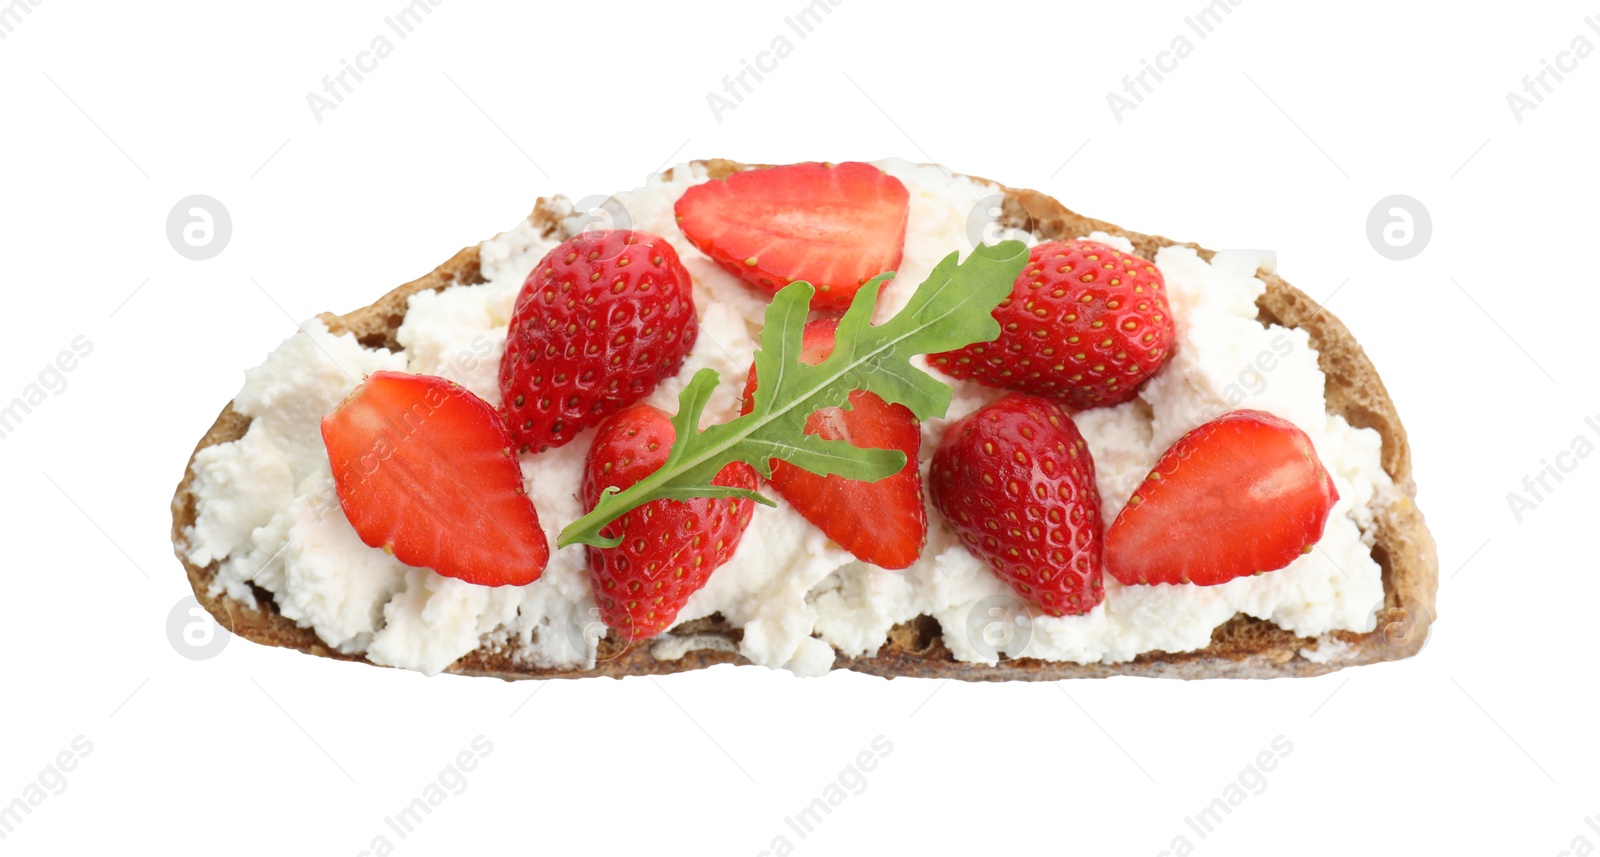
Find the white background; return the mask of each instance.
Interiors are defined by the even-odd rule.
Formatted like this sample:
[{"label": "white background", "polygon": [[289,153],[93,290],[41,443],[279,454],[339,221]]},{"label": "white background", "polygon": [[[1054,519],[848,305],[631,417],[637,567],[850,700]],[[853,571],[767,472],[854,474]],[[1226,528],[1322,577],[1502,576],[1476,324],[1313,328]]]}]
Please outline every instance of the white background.
[{"label": "white background", "polygon": [[[1518,523],[1505,496],[1570,445],[1600,408],[1592,367],[1598,58],[1589,56],[1518,123],[1505,98],[1588,28],[1595,3],[1476,5],[1244,2],[1205,40],[1184,26],[1203,0],[1157,3],[904,5],[845,0],[803,41],[782,23],[803,1],[685,5],[444,3],[335,110],[315,121],[305,97],[378,34],[403,1],[247,4],[37,1],[0,44],[0,247],[4,276],[0,400],[10,401],[78,335],[95,351],[0,447],[5,542],[0,627],[5,645],[0,804],[18,796],[80,734],[94,745],[66,782],[0,843],[3,853],[121,852],[153,837],[169,853],[358,853],[386,832],[400,853],[545,852],[758,854],[784,834],[801,854],[1158,853],[1184,833],[1199,853],[1561,853],[1600,809],[1593,776],[1594,527],[1600,460],[1585,460]],[[1211,246],[1276,248],[1284,275],[1344,320],[1379,367],[1412,435],[1420,504],[1440,545],[1439,625],[1420,658],[1305,680],[1183,683],[1140,679],[990,686],[724,667],[669,678],[509,684],[337,663],[236,641],[208,662],[180,658],[166,640],[167,614],[189,589],[170,548],[168,501],[193,445],[254,364],[313,313],[354,309],[524,216],[538,195],[612,193],[679,159],[722,156],[760,162],[863,159],[896,154],[1047,192],[1098,218]],[[1432,213],[1433,240],[1415,260],[1390,262],[1369,246],[1364,223],[1376,200],[1398,192],[1419,198]],[[182,259],[164,237],[168,209],[197,192],[219,198],[233,214],[232,243],[210,262]],[[404,841],[383,825],[480,734],[494,745],[467,782]],[[1267,781],[1204,840],[1184,825],[1280,734],[1294,745]],[[880,734],[895,748],[852,795],[803,841],[785,825]],[[1195,49],[1136,109],[1115,120],[1105,96],[1183,32]],[[784,33],[796,47],[737,108],[714,118],[705,95]]]}]

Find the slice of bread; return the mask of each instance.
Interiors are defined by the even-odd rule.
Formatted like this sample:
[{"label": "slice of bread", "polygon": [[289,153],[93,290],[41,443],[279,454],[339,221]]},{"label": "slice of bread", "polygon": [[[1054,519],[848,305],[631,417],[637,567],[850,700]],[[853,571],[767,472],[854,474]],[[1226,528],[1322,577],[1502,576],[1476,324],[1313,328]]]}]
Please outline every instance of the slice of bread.
[{"label": "slice of bread", "polygon": [[[1409,442],[1394,405],[1377,373],[1353,336],[1332,314],[1272,272],[1258,272],[1268,288],[1258,302],[1260,322],[1307,330],[1326,378],[1326,411],[1382,435],[1382,464],[1398,489],[1394,501],[1376,512],[1374,558],[1381,568],[1385,595],[1373,632],[1335,632],[1313,639],[1299,637],[1267,621],[1239,614],[1215,630],[1207,648],[1181,653],[1148,652],[1128,662],[1079,664],[1026,658],[1003,660],[994,666],[956,661],[943,641],[939,623],[927,615],[895,626],[879,651],[871,657],[837,657],[834,667],[883,676],[939,677],[966,680],[1035,680],[1132,675],[1180,678],[1311,676],[1350,666],[1410,657],[1422,648],[1433,620],[1438,571],[1434,542],[1415,503]],[[742,632],[715,615],[683,624],[653,641],[626,647],[612,635],[601,641],[596,667],[589,670],[550,670],[518,662],[509,651],[482,646],[458,660],[447,672],[509,679],[663,674],[727,663],[749,663],[736,653]],[[222,626],[244,639],[327,657],[367,662],[362,656],[339,653],[323,643],[311,629],[299,626],[279,613],[270,592],[257,588],[257,609],[210,589],[218,566],[197,567],[188,561],[185,533],[193,527],[197,514],[192,457],[173,500],[173,540],[197,598]],[[481,282],[478,247],[468,247],[425,276],[397,288],[369,306],[341,316],[320,316],[333,333],[351,332],[362,345],[399,350],[396,336],[413,293]],[[1003,188],[1003,222],[1047,240],[1072,239],[1098,230],[1127,238],[1141,256],[1153,258],[1159,248],[1177,243],[1078,215],[1041,192]],[[236,413],[229,403],[195,450],[240,439],[249,427],[249,418]],[[547,236],[561,233],[560,218],[542,198],[530,219]],[[721,159],[699,162],[716,179],[751,166]],[[1188,244],[1209,261],[1213,252]]]}]

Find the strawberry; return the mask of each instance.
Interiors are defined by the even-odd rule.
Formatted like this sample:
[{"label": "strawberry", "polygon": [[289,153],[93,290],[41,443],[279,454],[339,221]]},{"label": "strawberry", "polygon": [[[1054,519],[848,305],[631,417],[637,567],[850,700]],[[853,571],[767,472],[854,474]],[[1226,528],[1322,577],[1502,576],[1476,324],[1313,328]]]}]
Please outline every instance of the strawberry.
[{"label": "strawberry", "polygon": [[795,281],[804,280],[816,287],[811,308],[821,311],[844,312],[862,283],[881,273],[894,270],[901,262],[909,208],[909,195],[903,183],[872,165],[855,161],[836,164],[805,163],[739,172],[719,181],[704,182],[687,190],[675,205],[678,224],[689,241],[721,266],[762,292],[772,294]]},{"label": "strawberry", "polygon": [[1280,569],[1318,542],[1339,494],[1305,433],[1284,419],[1255,410],[1236,410],[1190,431],[1166,451],[1107,532],[1107,570],[1123,584],[1190,583],[1215,586],[1238,577]]},{"label": "strawberry", "polygon": [[[850,409],[827,408],[808,416],[805,432],[831,440],[843,440],[862,448],[897,449],[906,454],[905,468],[890,477],[870,483],[834,475],[821,476],[775,459],[770,482],[805,518],[858,559],[889,569],[906,569],[920,556],[926,540],[927,523],[918,458],[921,442],[919,423],[904,405],[891,405],[875,394],[859,390],[849,394]],[[801,359],[811,366],[826,359],[833,351],[838,319],[820,319],[806,324]],[[745,413],[749,412],[757,381],[753,365],[744,391]]]},{"label": "strawberry", "polygon": [[380,370],[372,375],[320,423],[341,507],[365,545],[383,548],[408,566],[432,569],[441,575],[484,586],[526,585],[541,577],[550,551],[535,508],[527,495],[511,437],[494,408],[464,388],[441,378]]},{"label": "strawberry", "polygon": [[1065,408],[1052,400],[1013,393],[951,425],[933,458],[930,476],[934,504],[954,531],[1019,595],[1052,616],[1083,614],[1094,608],[1103,598],[1100,502],[1091,455],[1084,440]]},{"label": "strawberry", "polygon": [[[732,556],[752,517],[753,500],[698,498],[685,501],[658,499],[627,512],[602,530],[602,535],[624,539],[616,548],[587,548],[591,582],[603,621],[627,640],[647,639],[667,630],[691,595],[705,586],[712,572]],[[602,424],[587,457],[581,495],[587,511],[591,511],[606,487],[624,490],[657,470],[666,460],[677,433],[666,414],[657,408],[641,404],[619,411]],[[712,484],[756,489],[756,473],[748,464],[733,462],[722,469]]]},{"label": "strawberry", "polygon": [[506,419],[523,453],[560,447],[582,431],[652,392],[660,380],[676,375],[698,336],[698,322],[691,294],[691,279],[669,242],[646,232],[594,230],[573,237],[553,249],[529,275],[517,299],[500,368],[500,385]]},{"label": "strawberry", "polygon": [[1163,277],[1153,263],[1098,242],[1075,240],[1044,242],[1031,249],[1029,261],[1014,284],[1011,297],[1001,302],[992,315],[1003,327],[998,339],[931,356],[931,363],[953,377],[1057,399],[1076,409],[1115,405],[1132,399],[1143,381],[1154,374],[1171,356],[1176,331],[1167,305]]}]

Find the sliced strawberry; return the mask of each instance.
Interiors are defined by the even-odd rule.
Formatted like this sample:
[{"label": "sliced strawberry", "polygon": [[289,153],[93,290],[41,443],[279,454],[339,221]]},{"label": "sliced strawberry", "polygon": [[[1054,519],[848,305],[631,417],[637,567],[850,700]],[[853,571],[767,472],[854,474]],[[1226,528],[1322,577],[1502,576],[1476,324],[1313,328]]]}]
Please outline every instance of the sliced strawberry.
[{"label": "sliced strawberry", "polygon": [[[751,500],[699,498],[686,501],[656,499],[621,516],[602,531],[602,535],[623,538],[617,548],[587,548],[591,582],[602,620],[628,641],[650,638],[670,627],[691,595],[705,586],[712,572],[730,559],[751,519],[754,504]],[[664,411],[640,403],[617,413],[602,423],[587,457],[582,492],[586,511],[592,510],[605,487],[627,488],[657,470],[667,459],[676,431]],[[755,490],[757,482],[754,469],[737,461],[724,467],[712,483]]]},{"label": "sliced strawberry", "polygon": [[500,385],[505,416],[521,451],[542,451],[569,443],[579,432],[652,392],[660,380],[676,375],[698,336],[698,325],[690,278],[669,241],[645,231],[587,231],[558,245],[530,273],[516,302],[500,367]]},{"label": "sliced strawberry", "polygon": [[1087,613],[1103,600],[1101,506],[1092,458],[1085,441],[1064,407],[1055,401],[1013,393],[949,426],[929,469],[935,506],[973,554],[984,561],[1019,595],[1053,617]]},{"label": "sliced strawberry", "polygon": [[[851,409],[827,408],[808,416],[805,432],[831,440],[843,440],[861,448],[898,449],[906,455],[906,467],[888,478],[870,483],[834,475],[821,476],[781,461],[774,461],[771,483],[806,519],[859,559],[887,569],[905,569],[918,559],[926,542],[927,523],[918,458],[921,442],[920,424],[904,405],[890,405],[874,393],[856,390],[849,397]],[[801,360],[814,366],[832,354],[838,319],[819,319],[806,325]],[[748,414],[757,379],[752,366],[744,393],[745,410]]]},{"label": "sliced strawberry", "polygon": [[862,283],[882,272],[895,270],[901,263],[909,208],[909,194],[901,181],[866,163],[848,162],[836,164],[806,163],[743,171],[689,188],[675,206],[679,227],[695,246],[727,270],[769,295],[799,279],[816,286],[811,308],[822,311],[843,312]]},{"label": "sliced strawberry", "polygon": [[548,543],[534,507],[527,495],[511,437],[494,408],[464,388],[442,378],[382,371],[373,374],[321,422],[321,429],[343,511],[365,544],[386,549],[406,565],[431,569],[444,576],[486,586],[524,585],[539,579],[549,557]]},{"label": "sliced strawberry", "polygon": [[1305,433],[1284,419],[1255,410],[1237,410],[1190,431],[1166,451],[1107,532],[1107,571],[1124,584],[1190,583],[1213,586],[1239,577],[1280,569],[1311,549],[1320,538],[1339,494]]}]

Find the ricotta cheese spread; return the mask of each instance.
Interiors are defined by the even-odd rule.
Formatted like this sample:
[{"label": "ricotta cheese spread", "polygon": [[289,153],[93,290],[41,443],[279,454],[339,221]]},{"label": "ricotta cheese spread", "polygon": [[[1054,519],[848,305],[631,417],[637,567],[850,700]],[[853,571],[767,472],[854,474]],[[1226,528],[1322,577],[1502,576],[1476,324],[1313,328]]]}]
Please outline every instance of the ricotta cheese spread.
[{"label": "ricotta cheese spread", "polygon": [[[1091,447],[1107,526],[1161,454],[1184,433],[1236,407],[1255,408],[1289,419],[1309,435],[1340,496],[1316,549],[1280,570],[1215,586],[1122,586],[1107,574],[1105,602],[1081,617],[1034,616],[930,511],[926,550],[911,568],[892,572],[855,560],[766,487],[777,508],[758,508],[737,550],[678,614],[679,624],[716,613],[744,631],[737,652],[756,663],[814,676],[831,670],[837,653],[864,657],[877,651],[895,624],[926,614],[937,619],[957,660],[994,663],[1000,655],[1084,663],[1125,661],[1152,649],[1176,653],[1206,647],[1216,627],[1241,612],[1307,637],[1373,629],[1383,596],[1380,568],[1371,556],[1375,509],[1393,501],[1393,484],[1380,464],[1380,436],[1325,412],[1323,375],[1306,331],[1259,324],[1255,302],[1266,287],[1254,274],[1274,260],[1260,251],[1223,251],[1208,263],[1187,247],[1166,247],[1153,259],[1164,277],[1178,336],[1174,357],[1130,403],[1079,413],[1074,419]],[[186,535],[188,560],[199,566],[219,563],[213,588],[254,607],[258,588],[270,594],[281,612],[342,653],[363,653],[375,663],[437,673],[478,646],[491,646],[539,668],[591,668],[605,627],[597,620],[582,547],[553,551],[543,578],[527,586],[488,588],[412,568],[362,542],[339,509],[319,422],[371,371],[399,370],[444,376],[498,405],[498,367],[514,302],[529,271],[559,242],[526,221],[480,246],[483,283],[415,294],[398,334],[401,352],[367,348],[313,319],[249,373],[233,407],[254,421],[240,440],[203,449],[194,461],[197,518]],[[679,376],[664,380],[646,402],[672,413],[683,385],[701,368],[713,368],[724,381],[706,410],[707,422],[733,419],[767,301],[695,249],[675,226],[673,204],[688,186],[707,180],[703,168],[684,164],[607,205],[626,214],[628,227],[661,235],[673,244],[693,279],[701,333]],[[910,210],[903,264],[883,290],[878,316],[891,317],[944,256],[985,238],[1037,239],[993,226],[993,185],[899,159],[877,163],[908,187]],[[562,448],[520,457],[527,488],[553,547],[559,531],[584,513],[577,495],[592,429]],[[1004,392],[940,376],[956,389],[949,415],[923,424],[923,473],[948,424],[997,399]],[[660,638],[651,650],[671,659],[697,647],[729,647],[722,638]],[[1007,606],[1004,634],[969,633],[996,604]],[[569,230],[582,229],[587,218],[558,197]],[[1089,237],[1132,251],[1126,239],[1098,233]],[[988,235],[972,235],[975,214],[990,221]]]}]

